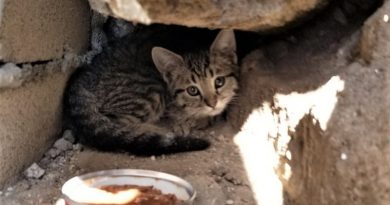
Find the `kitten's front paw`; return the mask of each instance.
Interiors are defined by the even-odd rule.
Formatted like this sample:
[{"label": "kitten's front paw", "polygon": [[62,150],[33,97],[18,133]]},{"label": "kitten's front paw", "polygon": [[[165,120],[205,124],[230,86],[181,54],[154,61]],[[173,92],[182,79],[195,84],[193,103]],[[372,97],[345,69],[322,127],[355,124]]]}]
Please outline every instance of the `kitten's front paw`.
[{"label": "kitten's front paw", "polygon": [[174,126],[173,129],[173,133],[174,131],[175,135],[180,136],[185,136],[183,137],[189,136],[190,132],[190,129],[186,126],[176,125],[178,126]]}]

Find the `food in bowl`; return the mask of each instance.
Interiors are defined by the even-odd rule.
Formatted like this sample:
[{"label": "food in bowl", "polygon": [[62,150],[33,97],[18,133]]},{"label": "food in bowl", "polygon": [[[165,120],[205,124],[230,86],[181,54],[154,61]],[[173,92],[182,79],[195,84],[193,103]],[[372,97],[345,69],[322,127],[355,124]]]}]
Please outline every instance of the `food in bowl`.
[{"label": "food in bowl", "polygon": [[152,186],[147,186],[127,185],[107,185],[109,186],[104,186],[99,188],[101,189],[114,194],[122,191],[133,190],[137,190],[138,192],[137,196],[132,200],[124,205],[178,205],[182,204],[180,202],[174,194],[163,194],[160,190],[156,189]]}]

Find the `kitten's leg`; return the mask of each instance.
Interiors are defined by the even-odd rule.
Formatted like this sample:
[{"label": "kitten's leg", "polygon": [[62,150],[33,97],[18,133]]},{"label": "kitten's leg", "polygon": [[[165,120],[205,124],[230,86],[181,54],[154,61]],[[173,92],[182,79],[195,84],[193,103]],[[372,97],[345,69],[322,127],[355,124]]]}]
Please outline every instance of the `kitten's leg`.
[{"label": "kitten's leg", "polygon": [[146,124],[138,127],[139,131],[144,132],[134,141],[136,145],[131,147],[131,151],[135,154],[146,155],[155,155],[175,153],[180,152],[201,150],[206,149],[210,144],[207,140],[196,137],[179,135],[176,133],[174,133],[164,127],[157,126],[152,124]]},{"label": "kitten's leg", "polygon": [[200,131],[209,127],[209,122],[207,119],[201,120],[202,121],[189,119],[179,122],[171,123],[166,127],[171,127],[172,130],[175,135],[186,136],[191,136],[202,137],[205,135]]},{"label": "kitten's leg", "polygon": [[[173,133],[171,127],[167,127],[165,123],[130,123],[128,118],[127,121],[127,128],[133,130],[136,137],[132,139],[131,146],[125,149],[135,154],[142,155],[155,155],[175,153],[180,152],[202,150],[207,148],[211,144],[206,140],[195,137],[189,136],[184,136],[179,133]],[[124,118],[120,121],[124,122]]]}]

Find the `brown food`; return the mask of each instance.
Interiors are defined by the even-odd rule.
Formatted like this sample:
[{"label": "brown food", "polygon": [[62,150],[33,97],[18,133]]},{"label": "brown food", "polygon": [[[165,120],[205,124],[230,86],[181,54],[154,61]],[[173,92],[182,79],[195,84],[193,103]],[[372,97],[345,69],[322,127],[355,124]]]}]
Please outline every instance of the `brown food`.
[{"label": "brown food", "polygon": [[147,186],[127,185],[110,185],[108,186],[104,186],[99,188],[101,189],[112,193],[116,193],[120,191],[123,191],[131,189],[136,189],[142,193],[138,196],[131,202],[122,205],[178,205],[180,204],[180,200],[178,200],[176,196],[172,194],[163,194],[160,190],[152,188],[154,187],[152,186]]}]

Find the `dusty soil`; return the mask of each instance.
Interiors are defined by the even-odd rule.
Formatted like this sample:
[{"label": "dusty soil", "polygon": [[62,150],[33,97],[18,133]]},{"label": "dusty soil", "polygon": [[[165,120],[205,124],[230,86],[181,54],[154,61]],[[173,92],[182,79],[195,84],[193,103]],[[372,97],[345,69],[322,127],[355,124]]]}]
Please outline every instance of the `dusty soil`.
[{"label": "dusty soil", "polygon": [[46,172],[40,180],[22,177],[18,183],[2,191],[0,200],[0,204],[53,204],[59,197],[61,184],[72,176],[97,170],[119,168],[134,168],[149,169],[166,172],[180,176],[191,182],[199,193],[196,204],[201,205],[235,204],[239,205],[272,204],[278,205],[287,204],[309,205],[314,204],[384,204],[388,202],[390,186],[388,178],[384,178],[390,169],[383,155],[390,153],[387,127],[388,119],[386,108],[386,66],[385,62],[368,64],[361,59],[359,46],[362,39],[360,33],[364,22],[368,15],[367,8],[346,9],[344,4],[335,4],[304,26],[280,35],[265,36],[264,44],[245,58],[242,63],[241,90],[238,100],[233,103],[228,116],[228,122],[214,127],[213,147],[204,151],[164,156],[143,158],[119,153],[103,153],[74,145],[57,156],[51,158],[49,153],[38,163]]},{"label": "dusty soil", "polygon": [[196,190],[198,191],[197,204],[205,204],[216,205],[228,203],[233,201],[236,204],[255,204],[240,158],[238,151],[232,140],[220,134],[214,141],[214,146],[210,149],[205,151],[166,156],[150,157],[137,157],[126,154],[122,154],[104,153],[85,148],[78,144],[74,145],[71,150],[62,151],[59,155],[54,158],[50,157],[50,152],[38,163],[45,171],[44,175],[41,179],[23,178],[13,186],[7,188],[1,193],[0,204],[14,205],[21,204],[54,204],[56,200],[60,197],[60,188],[65,181],[73,176],[93,171],[118,168],[147,169],[165,172],[173,174],[182,177],[192,183]]}]

